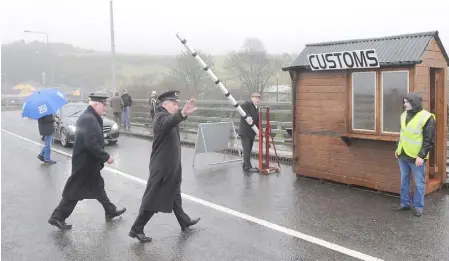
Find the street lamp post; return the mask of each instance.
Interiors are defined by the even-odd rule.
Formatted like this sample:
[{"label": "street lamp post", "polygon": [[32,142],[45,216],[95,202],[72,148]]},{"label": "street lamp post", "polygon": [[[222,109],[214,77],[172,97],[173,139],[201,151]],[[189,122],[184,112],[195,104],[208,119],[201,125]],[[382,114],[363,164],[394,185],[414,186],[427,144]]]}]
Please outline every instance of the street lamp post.
[{"label": "street lamp post", "polygon": [[110,21],[111,41],[111,45],[112,65],[112,90],[116,91],[117,86],[116,85],[116,64],[115,45],[114,27],[113,12],[113,4],[112,0],[110,0]]},{"label": "street lamp post", "polygon": [[[48,48],[49,39],[48,41],[48,34],[46,32],[36,31],[26,30],[23,32],[27,33],[42,34],[46,36],[46,42]],[[52,80],[53,74],[50,72],[49,75],[48,85],[51,86],[52,82]],[[51,62],[50,60],[50,64],[49,68],[50,66],[49,72],[50,70],[51,72]]]}]

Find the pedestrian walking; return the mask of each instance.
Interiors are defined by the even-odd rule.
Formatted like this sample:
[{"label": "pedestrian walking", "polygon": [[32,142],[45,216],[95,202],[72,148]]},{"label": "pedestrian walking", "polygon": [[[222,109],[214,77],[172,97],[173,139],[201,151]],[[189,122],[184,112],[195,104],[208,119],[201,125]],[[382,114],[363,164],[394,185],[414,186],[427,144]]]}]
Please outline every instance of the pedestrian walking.
[{"label": "pedestrian walking", "polygon": [[106,220],[109,220],[124,213],[127,208],[118,209],[109,199],[104,188],[104,181],[100,172],[106,162],[110,164],[113,163],[113,159],[104,149],[103,124],[102,116],[105,112],[107,96],[103,95],[91,94],[89,105],[83,114],[81,114],[76,123],[75,141],[73,149],[72,160],[72,173],[65,185],[62,195],[61,201],[52,214],[48,222],[53,225],[61,229],[70,229],[72,226],[64,222],[70,216],[79,200],[88,199],[97,199],[102,205],[105,211]]},{"label": "pedestrian walking", "polygon": [[50,164],[56,164],[56,161],[52,160],[51,157],[51,147],[53,140],[54,128],[54,124],[55,120],[53,115],[47,115],[38,119],[38,127],[40,135],[42,136],[45,142],[44,146],[41,151],[37,157],[40,160],[45,163]]},{"label": "pedestrian walking", "polygon": [[122,98],[120,97],[119,92],[116,92],[113,97],[111,97],[110,101],[110,105],[113,111],[114,120],[119,126],[121,125],[122,113],[122,112],[124,108],[124,102]]},{"label": "pedestrian walking", "polygon": [[130,121],[129,123],[130,117],[130,111],[133,101],[131,97],[128,93],[127,89],[124,89],[121,97],[124,103],[123,114],[123,124],[126,130],[129,130],[130,128]]},{"label": "pedestrian walking", "polygon": [[[421,216],[424,208],[425,184],[425,164],[429,157],[429,152],[434,146],[435,124],[436,126],[435,115],[423,109],[421,96],[417,93],[409,93],[404,96],[404,102],[405,112],[401,115],[400,122],[401,126],[400,137],[394,156],[398,159],[401,177],[400,194],[400,206],[396,210],[409,210],[413,207],[414,216]],[[412,206],[410,178],[412,171],[415,185],[413,201]]]},{"label": "pedestrian walking", "polygon": [[159,212],[166,213],[174,212],[182,231],[195,224],[200,220],[200,218],[192,219],[185,213],[182,206],[181,191],[182,170],[181,161],[181,147],[179,129],[179,123],[187,119],[187,116],[196,111],[194,99],[188,100],[182,110],[179,110],[179,91],[169,91],[158,96],[161,105],[157,107],[153,125],[153,133],[154,137],[152,147],[152,151],[150,159],[150,173],[137,218],[131,228],[129,234],[132,238],[136,238],[141,242],[149,242],[153,239],[144,235],[144,229],[145,226],[154,214]]}]

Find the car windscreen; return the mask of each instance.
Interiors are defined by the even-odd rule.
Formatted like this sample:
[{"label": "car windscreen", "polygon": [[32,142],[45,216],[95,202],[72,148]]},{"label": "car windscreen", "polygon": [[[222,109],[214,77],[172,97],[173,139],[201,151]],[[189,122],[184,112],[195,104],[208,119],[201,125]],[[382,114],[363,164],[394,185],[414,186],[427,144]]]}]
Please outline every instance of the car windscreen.
[{"label": "car windscreen", "polygon": [[62,113],[63,117],[77,117],[83,113],[86,109],[86,106],[74,105],[67,105],[62,108]]}]

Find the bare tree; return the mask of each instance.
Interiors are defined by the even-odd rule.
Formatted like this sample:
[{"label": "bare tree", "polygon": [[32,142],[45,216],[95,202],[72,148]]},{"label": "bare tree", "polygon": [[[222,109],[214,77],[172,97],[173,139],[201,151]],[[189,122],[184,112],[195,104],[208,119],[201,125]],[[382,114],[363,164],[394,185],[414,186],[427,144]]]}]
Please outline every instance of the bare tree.
[{"label": "bare tree", "polygon": [[296,54],[288,53],[282,53],[279,57],[279,62],[281,67],[285,67],[290,65],[297,56]]},{"label": "bare tree", "polygon": [[268,84],[269,80],[276,74],[277,70],[275,60],[267,53],[263,44],[258,38],[247,38],[239,51],[235,51],[230,53],[225,63],[225,68],[239,79],[243,87],[247,89],[248,92],[256,92],[263,93]]},{"label": "bare tree", "polygon": [[[186,52],[181,53],[183,54],[177,56],[176,61],[176,66],[171,70],[170,75],[178,84],[182,86],[183,90],[187,91],[189,97],[199,98],[203,94],[206,89],[214,85],[214,84],[209,78],[205,71],[200,67],[195,59],[191,55]],[[197,52],[207,65],[213,70],[214,65],[212,57],[197,51]]]}]

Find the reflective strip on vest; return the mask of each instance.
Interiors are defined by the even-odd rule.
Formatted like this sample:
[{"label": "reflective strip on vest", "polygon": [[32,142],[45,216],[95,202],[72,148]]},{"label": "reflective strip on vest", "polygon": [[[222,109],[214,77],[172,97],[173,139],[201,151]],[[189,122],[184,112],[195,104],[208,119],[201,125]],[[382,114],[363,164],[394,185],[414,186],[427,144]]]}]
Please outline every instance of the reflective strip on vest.
[{"label": "reflective strip on vest", "polygon": [[[432,116],[435,118],[435,116],[426,110],[423,110],[418,113],[406,124],[406,118],[407,112],[404,112],[401,116],[401,124],[400,139],[398,144],[397,153],[400,154],[402,150],[409,156],[413,158],[418,157],[419,152],[421,148],[423,140],[422,130],[424,126],[428,119]],[[428,155],[424,158],[428,159]]]}]

